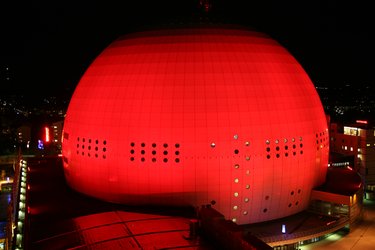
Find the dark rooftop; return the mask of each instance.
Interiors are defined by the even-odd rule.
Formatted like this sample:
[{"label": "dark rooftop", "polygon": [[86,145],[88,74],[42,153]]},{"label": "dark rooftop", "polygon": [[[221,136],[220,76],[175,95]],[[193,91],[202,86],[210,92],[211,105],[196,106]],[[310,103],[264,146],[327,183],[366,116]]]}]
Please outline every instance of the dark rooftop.
[{"label": "dark rooftop", "polygon": [[[203,237],[190,237],[192,221],[196,220],[196,210],[190,207],[135,207],[109,203],[85,196],[69,188],[65,181],[61,159],[56,157],[28,158],[29,171],[28,176],[30,187],[28,199],[29,203],[29,224],[26,238],[29,249],[65,249],[69,248],[80,249],[166,249],[182,248],[187,249],[218,249],[216,245],[207,238]],[[266,222],[240,226],[246,238],[260,239],[272,245],[285,240],[291,241],[304,238],[308,238],[313,234],[321,234],[331,230],[340,223],[338,218],[323,216],[305,211],[288,217]],[[281,232],[281,224],[286,224],[286,233]],[[326,227],[329,223],[332,227]]]}]

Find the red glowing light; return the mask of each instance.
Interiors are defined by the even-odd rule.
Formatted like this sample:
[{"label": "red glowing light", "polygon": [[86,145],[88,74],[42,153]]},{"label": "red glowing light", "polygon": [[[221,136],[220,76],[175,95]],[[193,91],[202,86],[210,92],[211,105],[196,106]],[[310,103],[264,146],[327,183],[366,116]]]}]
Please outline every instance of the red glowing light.
[{"label": "red glowing light", "polygon": [[328,164],[328,145],[317,145],[317,141],[328,140],[326,117],[318,95],[310,79],[298,62],[277,42],[263,34],[241,28],[210,28],[161,30],[141,32],[123,37],[115,41],[100,54],[84,74],[75,91],[69,105],[64,123],[63,160],[67,183],[75,190],[108,201],[129,204],[190,205],[197,206],[210,204],[221,213],[238,224],[251,223],[284,217],[306,209],[309,204],[309,194],[312,188],[324,183]]},{"label": "red glowing light", "polygon": [[356,123],[363,124],[368,124],[368,121],[364,120],[356,120]]},{"label": "red glowing light", "polygon": [[50,142],[50,138],[49,131],[50,133],[49,128],[50,127],[45,127],[44,129],[45,135],[45,142]]}]

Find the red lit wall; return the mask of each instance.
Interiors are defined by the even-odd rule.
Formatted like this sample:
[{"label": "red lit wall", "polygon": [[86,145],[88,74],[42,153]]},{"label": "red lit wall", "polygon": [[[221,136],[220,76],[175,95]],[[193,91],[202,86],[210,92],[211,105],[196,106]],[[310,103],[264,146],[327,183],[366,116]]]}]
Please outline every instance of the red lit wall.
[{"label": "red lit wall", "polygon": [[328,159],[328,133],[325,115],[318,95],[309,77],[293,56],[275,41],[263,34],[240,28],[215,27],[206,28],[172,29],[139,32],[125,36],[115,41],[100,54],[84,74],[73,95],[65,118],[63,148],[64,170],[68,184],[74,189],[88,195],[112,202],[139,205],[155,204],[170,205],[195,205],[211,204],[228,218],[240,224],[264,221],[291,215],[307,208],[311,189],[324,183]]}]

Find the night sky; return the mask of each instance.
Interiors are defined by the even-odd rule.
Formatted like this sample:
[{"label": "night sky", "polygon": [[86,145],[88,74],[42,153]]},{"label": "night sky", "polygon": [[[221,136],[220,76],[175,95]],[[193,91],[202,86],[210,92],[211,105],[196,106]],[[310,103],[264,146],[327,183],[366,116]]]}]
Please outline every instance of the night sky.
[{"label": "night sky", "polygon": [[[146,25],[160,24],[187,19],[199,15],[198,5],[199,0],[173,0],[115,1],[111,0],[101,1],[1,1],[0,6],[1,35],[0,72],[0,94],[13,93],[29,93],[33,89],[39,94],[57,95],[61,93],[71,93],[86,69],[99,53],[120,35],[135,31]],[[210,16],[211,19],[244,25],[266,33],[285,46],[302,65],[315,84],[324,85],[361,84],[374,84],[373,72],[375,68],[374,55],[374,30],[375,16],[369,0],[351,1],[349,5],[341,1],[285,1],[217,0],[212,2],[213,6]]]}]

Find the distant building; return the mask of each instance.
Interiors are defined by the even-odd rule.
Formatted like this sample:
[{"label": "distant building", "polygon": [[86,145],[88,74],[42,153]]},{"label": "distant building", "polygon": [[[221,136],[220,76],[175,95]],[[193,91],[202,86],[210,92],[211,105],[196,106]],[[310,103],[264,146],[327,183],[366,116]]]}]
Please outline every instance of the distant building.
[{"label": "distant building", "polygon": [[55,122],[50,126],[51,130],[51,138],[52,142],[57,150],[60,152],[61,152],[62,144],[62,136],[63,126],[64,122],[62,121],[57,121],[59,122]]},{"label": "distant building", "polygon": [[330,166],[350,166],[361,175],[365,190],[375,190],[375,132],[374,127],[370,122],[363,120],[358,120],[353,124],[346,124],[332,123],[330,127],[330,147],[331,153]]},{"label": "distant building", "polygon": [[19,146],[23,149],[29,149],[32,138],[31,131],[31,126],[29,125],[23,125],[17,129],[17,142]]},{"label": "distant building", "polygon": [[37,139],[37,146],[38,154],[47,155],[56,155],[61,153],[62,143],[62,139],[63,121],[57,121],[41,127],[39,128],[40,130],[39,135]]}]

